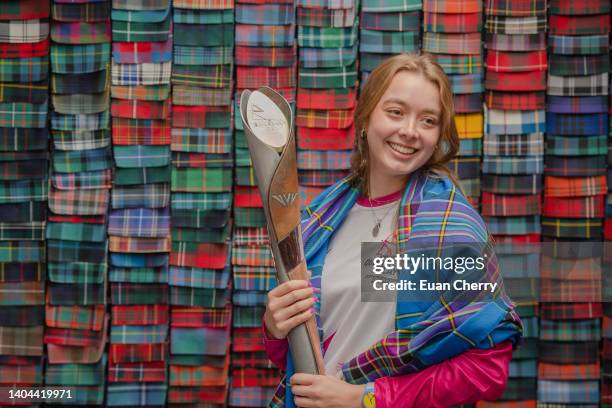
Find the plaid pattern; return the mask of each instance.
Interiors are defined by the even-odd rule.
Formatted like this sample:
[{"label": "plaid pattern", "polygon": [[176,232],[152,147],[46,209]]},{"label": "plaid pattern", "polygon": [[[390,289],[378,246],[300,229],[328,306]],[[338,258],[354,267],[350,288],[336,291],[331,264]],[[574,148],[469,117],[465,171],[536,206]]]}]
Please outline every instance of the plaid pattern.
[{"label": "plaid pattern", "polygon": [[225,129],[194,129],[184,128],[182,129],[172,128],[172,143],[171,147],[172,151],[198,152],[207,153],[227,153],[231,151],[232,143],[232,132]]},{"label": "plaid pattern", "polygon": [[481,51],[481,46],[480,33],[463,33],[459,34],[431,33],[427,32],[423,34],[423,51],[434,53],[447,54],[479,54]]},{"label": "plaid pattern", "polygon": [[295,86],[295,71],[294,67],[281,67],[277,68],[259,67],[237,67],[236,72],[236,86],[243,89],[254,88],[267,84],[266,86],[281,88],[290,88]]},{"label": "plaid pattern", "polygon": [[168,121],[162,120],[146,120],[122,118],[113,118],[112,129],[112,138],[113,144],[120,145],[166,145],[171,143],[171,129]]},{"label": "plaid pattern", "polygon": [[[542,220],[542,234],[550,237],[579,238],[601,238],[602,234],[602,221],[598,219],[575,218],[570,219],[543,217]],[[590,301],[590,299],[584,299],[583,301]],[[599,294],[599,289],[596,290]]]},{"label": "plaid pattern", "polygon": [[349,88],[355,86],[357,79],[357,75],[356,64],[345,67],[333,68],[313,69],[303,68],[298,71],[299,79],[299,88],[315,88],[319,89],[324,88]]},{"label": "plaid pattern", "polygon": [[293,4],[246,4],[238,3],[235,8],[235,22],[243,24],[277,25],[288,25],[294,23],[295,11]]},{"label": "plaid pattern", "polygon": [[109,216],[108,234],[111,235],[137,237],[163,237],[167,236],[170,226],[170,217],[168,209],[131,208],[131,209],[112,210]]},{"label": "plaid pattern", "polygon": [[608,113],[588,114],[583,114],[579,115],[556,113],[549,112],[547,116],[546,127],[546,131],[551,134],[560,135],[598,135],[605,134],[608,128]]},{"label": "plaid pattern", "polygon": [[535,155],[542,155],[544,152],[544,140],[542,132],[533,134],[487,134],[484,139],[483,152],[485,156],[512,156]]},{"label": "plaid pattern", "polygon": [[172,85],[186,85],[206,87],[217,88],[228,88],[232,79],[232,64],[226,65],[197,66],[189,65],[175,65],[172,74]]},{"label": "plaid pattern", "polygon": [[5,283],[11,282],[18,283],[18,282],[35,281],[39,282],[45,280],[45,272],[42,264],[34,263],[17,263],[13,264],[9,263],[4,263],[0,268],[0,282]]},{"label": "plaid pattern", "polygon": [[[354,24],[356,13],[356,8],[354,7],[343,9],[315,8],[310,8],[302,7],[298,5],[297,12],[296,22],[298,26],[334,27],[349,27]],[[370,15],[374,13],[366,13]]]},{"label": "plaid pattern", "polygon": [[26,202],[31,200],[34,201],[46,201],[48,193],[48,184],[46,180],[21,180],[19,181],[0,181],[0,203],[13,203]]},{"label": "plaid pattern", "polygon": [[171,169],[169,165],[162,167],[138,168],[118,168],[115,173],[115,185],[131,185],[155,183],[166,183],[170,181],[170,177]]},{"label": "plaid pattern", "polygon": [[562,156],[568,155],[573,156],[585,156],[606,155],[608,150],[607,143],[607,136],[603,135],[576,137],[571,136],[567,137],[561,136],[553,136],[549,135],[547,138],[547,154]]},{"label": "plaid pattern", "polygon": [[554,320],[565,319],[588,319],[603,317],[603,308],[601,303],[577,303],[573,304],[555,303],[551,303],[549,304],[544,304],[540,305],[540,316],[544,319]]},{"label": "plaid pattern", "polygon": [[[212,308],[221,308],[227,303],[230,297],[230,290],[223,289],[195,288],[170,286],[171,295],[170,304],[182,306],[194,306]],[[174,347],[172,343],[170,347]]]},{"label": "plaid pattern", "polygon": [[514,72],[502,72],[488,71],[485,81],[485,87],[490,90],[501,91],[543,91],[547,89],[546,78],[546,71]]},{"label": "plaid pattern", "polygon": [[483,192],[482,197],[482,208],[481,213],[485,216],[515,216],[536,215],[540,214],[541,209],[540,200],[540,195],[501,195],[488,192]]},{"label": "plaid pattern", "polygon": [[139,100],[152,101],[163,101],[169,98],[170,92],[170,85],[141,85],[137,86],[111,86],[111,97],[119,99]]},{"label": "plaid pattern", "polygon": [[51,222],[47,223],[46,238],[71,241],[84,241],[101,242],[106,240],[106,231],[104,225],[87,224],[79,223],[58,223]]},{"label": "plaid pattern", "polygon": [[484,90],[481,74],[469,74],[465,75],[454,75],[449,78],[451,83],[452,90],[455,95],[466,94],[482,93]]},{"label": "plaid pattern", "polygon": [[111,70],[112,76],[112,85],[145,85],[168,84],[170,80],[171,70],[171,61],[161,63],[125,64],[118,64],[113,61]]},{"label": "plaid pattern", "polygon": [[563,341],[597,341],[601,338],[600,325],[599,319],[579,320],[573,320],[567,321],[561,320],[553,321],[544,319],[540,319],[540,339],[544,340]]},{"label": "plaid pattern", "polygon": [[51,14],[54,20],[66,22],[76,22],[81,21],[86,22],[107,21],[110,17],[110,10],[106,2],[94,2],[81,4],[67,3],[53,3],[51,6]]},{"label": "plaid pattern", "polygon": [[56,149],[67,151],[83,150],[100,149],[109,146],[111,141],[110,136],[110,132],[106,129],[93,131],[77,131],[73,132],[67,131],[52,131],[53,145]]},{"label": "plaid pattern", "polygon": [[158,267],[128,268],[123,268],[111,267],[109,271],[109,281],[114,282],[148,283],[164,283],[168,281],[167,267],[164,266],[156,268]]},{"label": "plaid pattern", "polygon": [[[263,47],[252,47],[238,46],[234,49],[236,54],[235,61],[236,65],[277,67],[286,66],[293,66],[295,62],[295,47],[275,47],[271,48]],[[300,60],[310,64],[318,62],[323,63],[338,57],[334,55],[328,55],[324,54],[320,57],[315,53],[325,51],[318,49],[311,49],[310,51],[306,50],[304,52],[300,51]],[[343,49],[339,51],[343,61],[351,57],[351,53]],[[356,48],[354,48],[353,57],[356,57]],[[348,65],[352,60],[346,63],[340,65]]]},{"label": "plaid pattern", "polygon": [[68,93],[98,93],[103,92],[107,89],[110,82],[108,69],[104,69],[96,72],[77,74],[60,74],[52,73],[51,78],[51,88],[53,93],[63,94]]},{"label": "plaid pattern", "polygon": [[[294,45],[295,33],[295,26],[291,25],[259,25],[239,24],[235,26],[235,45],[262,47],[260,46],[281,47],[289,47]],[[234,25],[231,25],[233,33],[234,31]]]},{"label": "plaid pattern", "polygon": [[547,109],[549,112],[558,113],[602,113],[607,112],[608,101],[605,96],[570,97],[550,96],[548,98]]},{"label": "plaid pattern", "polygon": [[171,20],[169,16],[165,21],[158,22],[121,21],[113,19],[112,24],[112,33],[113,41],[124,42],[143,42],[147,41],[160,42],[167,41],[171,32]]},{"label": "plaid pattern", "polygon": [[141,238],[125,237],[111,236],[109,239],[109,250],[115,252],[138,253],[145,253],[170,252],[170,237],[162,238]]},{"label": "plaid pattern", "polygon": [[44,282],[22,282],[12,283],[13,282],[0,284],[0,306],[20,306],[43,305],[45,293]]},{"label": "plaid pattern", "polygon": [[295,125],[312,128],[338,128],[343,129],[352,125],[353,121],[353,110],[314,110],[298,109],[295,119]]},{"label": "plaid pattern", "polygon": [[299,58],[301,65],[306,68],[323,68],[345,66],[352,64],[357,59],[357,45],[353,45],[352,47],[338,49],[318,48],[307,48],[301,47],[299,51]]},{"label": "plaid pattern", "polygon": [[298,109],[350,109],[355,107],[356,97],[356,88],[337,88],[335,89],[302,89],[298,92],[296,104]]},{"label": "plaid pattern", "polygon": [[150,344],[161,343],[166,342],[168,327],[165,323],[160,325],[111,325],[110,330],[110,342],[118,344],[141,344],[139,343]]},{"label": "plaid pattern", "polygon": [[575,197],[586,196],[605,195],[607,191],[606,176],[580,177],[573,177],[569,178],[561,177],[547,176],[545,179],[545,197]]},{"label": "plaid pattern", "polygon": [[447,13],[435,13],[425,12],[423,15],[424,18],[423,25],[424,32],[458,33],[471,32],[480,32],[482,28],[482,12],[470,13],[449,14]]},{"label": "plaid pattern", "polygon": [[610,19],[607,14],[599,15],[575,15],[567,16],[550,14],[550,34],[555,35],[600,35],[610,33]]},{"label": "plaid pattern", "polygon": [[[33,58],[5,59],[0,60],[0,81],[5,82],[15,82],[24,83],[42,81],[48,79],[49,63],[48,58],[44,57],[31,57]],[[23,84],[22,87],[36,85],[34,84]],[[11,86],[7,84],[3,86]]]},{"label": "plaid pattern", "polygon": [[126,383],[143,382],[147,383],[154,382],[166,382],[166,364],[163,362],[149,362],[147,363],[123,363],[110,365],[108,382],[119,382]]},{"label": "plaid pattern", "polygon": [[[228,245],[225,244],[181,242],[174,241],[172,244],[172,252],[170,256],[170,264],[177,266],[204,268],[223,269],[227,258]],[[220,307],[218,306],[209,306],[212,307]]]},{"label": "plaid pattern", "polygon": [[[175,65],[204,65],[231,64],[233,61],[233,48],[231,47],[216,46],[210,47],[195,47],[175,45],[173,49],[173,60]],[[236,47],[236,64],[238,64],[238,47]]]},{"label": "plaid pattern", "polygon": [[133,99],[113,99],[111,106],[111,114],[114,117],[118,117],[136,119],[164,119],[169,116],[171,108],[171,100],[168,99],[164,101],[145,101]]},{"label": "plaid pattern", "polygon": [[56,112],[63,114],[89,114],[98,113],[108,109],[109,99],[109,92],[108,91],[98,94],[68,94],[64,95],[56,94],[52,94],[52,103]]},{"label": "plaid pattern", "polygon": [[[364,0],[362,4],[362,12],[392,12],[413,11],[420,10],[424,7],[421,0],[395,0],[385,1],[384,3],[374,0]],[[454,2],[449,1],[444,5],[449,4],[455,4]]]},{"label": "plaid pattern", "polygon": [[7,43],[36,43],[45,40],[49,35],[49,22],[46,20],[30,19],[32,20],[22,20],[0,21],[0,42]]},{"label": "plaid pattern", "polygon": [[504,216],[506,217],[483,217],[491,234],[500,235],[515,235],[536,234],[540,234],[540,216],[532,216],[510,217]]},{"label": "plaid pattern", "polygon": [[170,200],[170,187],[166,184],[144,184],[130,187],[115,187],[112,191],[112,208],[132,208],[136,207],[157,208],[167,207]]},{"label": "plaid pattern", "polygon": [[546,13],[546,1],[538,0],[522,0],[518,1],[500,0],[487,0],[485,4],[485,9],[487,16],[491,15],[512,16],[516,17],[523,16],[531,16],[542,15]]},{"label": "plaid pattern", "polygon": [[87,44],[110,43],[111,39],[111,28],[109,20],[104,22],[66,22],[54,24],[51,27],[51,31],[50,35],[52,40],[57,43],[68,44]]},{"label": "plaid pattern", "polygon": [[[522,17],[492,16],[487,16],[485,24],[485,28],[489,33],[512,35],[535,34],[547,31],[547,19],[545,14],[536,16]],[[553,23],[551,20],[551,31]]]},{"label": "plaid pattern", "polygon": [[105,148],[80,151],[81,150],[69,151],[56,151],[53,157],[53,167],[56,172],[70,173],[92,171],[99,171],[111,168],[110,147]]},{"label": "plaid pattern", "polygon": [[488,134],[515,134],[536,133],[545,132],[546,118],[545,111],[541,110],[531,111],[515,111],[493,110],[485,109],[485,132]]},{"label": "plaid pattern", "polygon": [[[54,43],[50,53],[51,69],[53,73],[69,74],[90,73],[102,70],[106,68],[110,59],[110,43],[75,45],[58,44]],[[55,89],[55,82],[52,83]]]},{"label": "plaid pattern", "polygon": [[484,174],[481,181],[482,190],[500,194],[537,194],[541,189],[541,176],[538,175],[512,176]]},{"label": "plaid pattern", "polygon": [[112,322],[113,325],[145,325],[164,324],[169,322],[169,310],[168,305],[146,305],[118,306],[114,305],[111,310]]},{"label": "plaid pattern", "polygon": [[197,105],[220,106],[229,106],[232,102],[232,91],[230,86],[222,89],[214,88],[203,88],[191,86],[175,85],[172,88],[172,97],[174,105],[182,105],[193,106]]},{"label": "plaid pattern", "polygon": [[576,156],[572,157],[556,156],[546,156],[546,173],[552,176],[593,176],[603,174],[606,172],[606,156],[594,156],[586,157]]},{"label": "plaid pattern", "polygon": [[45,307],[45,324],[50,327],[71,329],[80,330],[89,330],[102,331],[105,317],[105,309],[104,305],[87,306],[55,306],[48,303]]},{"label": "plaid pattern", "polygon": [[231,127],[231,106],[225,106],[218,107],[214,106],[186,106],[174,105],[172,109],[172,123],[173,127],[182,128],[205,128],[224,129]]},{"label": "plaid pattern", "polygon": [[540,362],[538,365],[538,377],[543,380],[581,380],[598,379],[600,374],[600,366],[599,362],[591,364],[580,364],[570,365],[546,363]]},{"label": "plaid pattern", "polygon": [[[171,386],[223,386],[227,381],[229,367],[217,367],[197,366],[193,367],[185,366],[170,365],[169,374],[170,378],[169,382]],[[227,361],[229,365],[229,357]]]},{"label": "plaid pattern", "polygon": [[593,363],[597,361],[599,357],[599,342],[564,342],[540,341],[539,355],[540,361],[545,362],[559,364],[570,364]]},{"label": "plaid pattern", "polygon": [[559,0],[551,1],[550,10],[551,14],[572,15],[604,14],[610,12],[610,5],[606,3],[595,0],[587,1],[577,4],[568,4]]},{"label": "plaid pattern", "polygon": [[556,403],[581,403],[586,404],[591,403],[596,405],[599,401],[599,381],[558,381],[538,380],[538,401]]},{"label": "plaid pattern", "polygon": [[260,290],[265,291],[270,290],[276,286],[276,275],[273,268],[260,266],[245,266],[235,265],[233,271],[233,281],[236,290]]},{"label": "plaid pattern", "polygon": [[[174,23],[174,44],[182,46],[202,46],[206,47],[217,46],[230,46],[234,44],[234,24],[213,24],[207,25],[207,36],[198,36],[200,29],[199,25],[193,24],[182,24]],[[279,27],[277,26],[267,26],[270,27]]]},{"label": "plaid pattern", "polygon": [[321,151],[307,150],[297,152],[298,169],[317,169],[340,170],[350,168],[350,159],[351,151]]},{"label": "plaid pattern", "polygon": [[47,150],[48,140],[48,129],[44,128],[39,129],[31,128],[0,128],[0,148],[4,151],[24,151]]},{"label": "plaid pattern", "polygon": [[569,55],[577,55],[575,54],[588,55],[601,54],[607,52],[608,48],[608,34],[603,34],[601,35],[582,35],[578,36],[550,35],[548,37],[548,44],[551,50],[552,54]]},{"label": "plaid pattern", "polygon": [[232,174],[231,169],[219,168],[197,169],[199,168],[183,168],[179,169],[173,169],[172,174],[172,191],[182,192],[207,193],[222,192],[231,190],[231,184]]},{"label": "plaid pattern", "polygon": [[48,105],[47,103],[39,104],[33,104],[25,102],[10,102],[8,103],[0,103],[0,127],[40,128],[46,127]]},{"label": "plaid pattern", "polygon": [[[49,282],[47,286],[47,300],[50,305],[91,305],[104,304],[106,300],[106,293],[104,284],[58,284]],[[77,338],[73,339],[67,329],[61,329],[65,331],[60,332],[60,338],[66,339],[66,342],[50,341],[45,340],[46,343],[55,344],[62,344],[71,345],[70,342],[77,341]],[[94,339],[90,338],[88,344],[71,344],[74,345],[94,345]],[[55,332],[50,332],[48,327],[45,336],[49,335],[56,338]],[[82,331],[82,336],[88,336],[92,333],[88,331]]]},{"label": "plaid pattern", "polygon": [[360,52],[387,53],[416,52],[418,48],[419,33],[412,31],[402,31],[398,32],[386,31],[380,31],[361,29],[360,32]]},{"label": "plaid pattern", "polygon": [[171,332],[171,353],[178,355],[211,355],[222,356],[226,355],[229,342],[230,331],[225,329],[221,330],[204,328],[196,329],[190,329],[174,328]]},{"label": "plaid pattern", "polygon": [[[120,282],[110,284],[111,292],[111,303],[115,305],[143,305],[168,304],[168,285],[164,283],[162,284],[151,284],[127,283]],[[133,326],[123,326],[129,331],[134,331],[133,335],[138,336],[137,329]],[[164,341],[163,339],[160,341],[144,342],[147,343],[159,343]],[[161,336],[161,329],[159,326],[156,331]],[[118,329],[120,334],[124,329]],[[146,329],[147,326],[142,326]],[[119,343],[126,344],[121,342]]]},{"label": "plaid pattern", "polygon": [[108,385],[107,394],[107,402],[109,406],[119,406],[127,404],[134,406],[140,405],[151,406],[163,406],[166,400],[167,385],[162,383],[143,383],[117,384],[113,383]]},{"label": "plaid pattern", "polygon": [[143,362],[162,361],[166,358],[167,350],[167,344],[160,343],[162,344],[142,344],[138,345],[120,344],[110,344],[109,351],[109,363],[124,363]]},{"label": "plaid pattern", "polygon": [[454,118],[456,127],[460,138],[481,138],[483,134],[483,117],[481,113],[476,113],[474,114],[456,114]]},{"label": "plaid pattern", "polygon": [[45,374],[45,383],[49,385],[81,385],[90,386],[97,385],[104,381],[105,369],[107,358],[104,353],[99,362],[95,364],[48,364]]},{"label": "plaid pattern", "polygon": [[178,307],[173,307],[171,313],[171,327],[194,327],[225,328],[230,324],[231,312],[231,305],[229,305],[224,308],[219,309],[215,308],[196,308],[188,307],[184,308]]},{"label": "plaid pattern", "polygon": [[196,24],[210,24],[233,23],[234,21],[233,13],[231,9],[227,10],[206,10],[200,11],[180,9],[173,9],[173,20],[175,23]]},{"label": "plaid pattern", "polygon": [[46,39],[36,43],[19,43],[15,44],[5,43],[0,43],[0,58],[6,59],[21,58],[43,57],[49,54],[50,40]]},{"label": "plaid pattern", "polygon": [[0,6],[0,14],[3,20],[15,20],[43,18],[49,18],[49,1],[47,0],[40,1],[30,0],[23,0],[21,1],[9,1],[3,2]]},{"label": "plaid pattern", "polygon": [[43,342],[42,344],[43,330],[44,326],[35,326],[23,328],[17,328],[2,326],[0,326],[0,355],[34,356],[41,356],[43,351]]},{"label": "plaid pattern", "polygon": [[[360,20],[360,28],[364,29],[382,31],[418,31],[420,24],[420,13],[416,11],[411,12],[383,13],[376,13],[366,12],[362,13]],[[300,10],[298,7],[298,22]]]},{"label": "plaid pattern", "polygon": [[574,56],[564,55],[559,55],[551,54],[549,74],[560,76],[579,76],[599,74],[604,72],[608,72],[610,68],[610,61],[609,54],[597,55]]},{"label": "plaid pattern", "polygon": [[589,76],[579,76],[573,77],[549,75],[548,78],[548,86],[547,91],[548,95],[559,96],[588,96],[607,95],[608,89],[608,73]]},{"label": "plaid pattern", "polygon": [[223,289],[227,288],[228,282],[230,275],[230,270],[227,266],[222,272],[216,270],[195,268],[182,268],[171,266],[168,283],[172,286],[178,286],[200,288],[212,288]]},{"label": "plaid pattern", "polygon": [[203,210],[226,209],[231,206],[231,193],[209,193],[205,194],[193,193],[176,193],[172,195],[171,207],[173,210],[180,209],[199,209]]},{"label": "plaid pattern", "polygon": [[502,72],[537,71],[546,70],[548,65],[546,52],[542,50],[541,51],[521,52],[514,52],[512,53],[501,51],[492,50],[487,53],[487,68],[489,71]]},{"label": "plaid pattern", "polygon": [[145,42],[113,42],[112,47],[112,55],[115,62],[120,64],[160,63],[172,60],[172,41],[170,37],[167,41],[154,42],[148,38]]},{"label": "plaid pattern", "polygon": [[487,32],[485,33],[487,48],[491,50],[508,51],[525,51],[546,50],[546,34],[543,32],[536,34],[509,35],[505,34],[495,34]]}]

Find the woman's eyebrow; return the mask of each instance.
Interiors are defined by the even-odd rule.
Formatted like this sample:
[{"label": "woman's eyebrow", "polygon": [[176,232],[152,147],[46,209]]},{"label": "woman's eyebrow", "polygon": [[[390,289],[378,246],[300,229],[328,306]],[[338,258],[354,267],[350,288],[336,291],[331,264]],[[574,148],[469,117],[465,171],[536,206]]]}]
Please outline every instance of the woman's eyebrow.
[{"label": "woman's eyebrow", "polygon": [[[401,105],[405,107],[408,106],[404,100],[396,98],[389,98],[382,103],[385,104],[393,103]],[[425,109],[421,111],[421,113],[430,114],[437,116],[441,115],[440,114],[440,111],[435,109]]]}]

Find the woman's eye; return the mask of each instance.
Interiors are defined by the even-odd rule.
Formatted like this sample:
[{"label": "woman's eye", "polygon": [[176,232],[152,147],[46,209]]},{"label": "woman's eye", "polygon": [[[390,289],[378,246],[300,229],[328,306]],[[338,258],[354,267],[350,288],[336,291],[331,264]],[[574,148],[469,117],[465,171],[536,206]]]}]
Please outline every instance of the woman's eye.
[{"label": "woman's eye", "polygon": [[426,118],[423,120],[426,125],[430,126],[434,126],[436,123],[435,119],[431,118]]},{"label": "woman's eye", "polygon": [[388,111],[391,115],[397,116],[401,115],[401,111],[396,109],[392,109]]}]

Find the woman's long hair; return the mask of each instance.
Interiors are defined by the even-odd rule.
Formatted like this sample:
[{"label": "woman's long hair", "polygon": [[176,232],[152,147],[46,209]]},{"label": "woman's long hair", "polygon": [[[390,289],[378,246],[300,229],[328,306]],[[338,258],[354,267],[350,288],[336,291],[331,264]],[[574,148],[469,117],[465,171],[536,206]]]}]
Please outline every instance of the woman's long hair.
[{"label": "woman's long hair", "polygon": [[458,180],[450,170],[447,165],[450,160],[455,157],[459,149],[459,140],[454,118],[454,109],[452,89],[448,78],[438,63],[428,54],[399,54],[387,59],[372,71],[367,80],[358,100],[354,118],[355,128],[355,145],[351,158],[351,170],[354,185],[360,188],[363,194],[369,194],[369,148],[365,131],[372,113],[396,74],[403,71],[412,72],[421,75],[435,85],[439,89],[441,108],[440,120],[441,126],[437,147],[429,160],[423,165],[422,169],[427,169],[430,173],[448,176],[459,189],[463,192]]}]

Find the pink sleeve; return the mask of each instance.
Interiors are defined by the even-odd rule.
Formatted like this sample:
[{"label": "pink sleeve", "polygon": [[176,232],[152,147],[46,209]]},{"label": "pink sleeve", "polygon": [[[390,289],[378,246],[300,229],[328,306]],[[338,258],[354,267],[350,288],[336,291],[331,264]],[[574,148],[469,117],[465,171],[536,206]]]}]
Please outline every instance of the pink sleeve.
[{"label": "pink sleeve", "polygon": [[288,349],[288,343],[287,339],[276,339],[272,338],[270,333],[268,333],[262,318],[262,328],[264,344],[266,353],[271,361],[281,370],[286,370],[286,361]]},{"label": "pink sleeve", "polygon": [[478,349],[470,349],[455,357],[427,368],[420,372],[401,376],[385,377],[375,380],[375,395],[377,408],[410,408],[427,407],[436,408],[449,407],[454,405],[474,403],[481,400],[493,400],[499,397],[505,389],[509,370],[509,363],[512,353],[512,346],[510,342],[504,342],[491,349],[486,350]]}]

